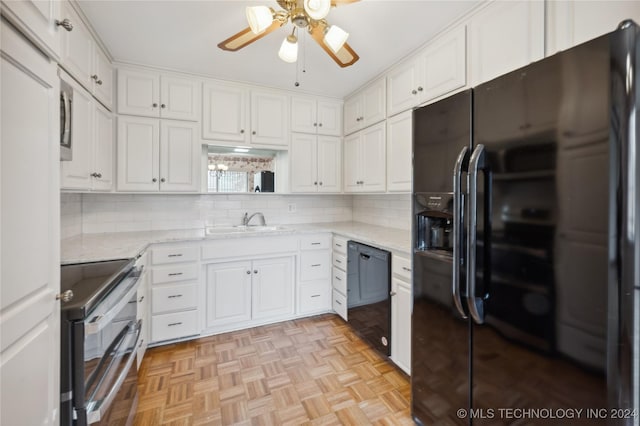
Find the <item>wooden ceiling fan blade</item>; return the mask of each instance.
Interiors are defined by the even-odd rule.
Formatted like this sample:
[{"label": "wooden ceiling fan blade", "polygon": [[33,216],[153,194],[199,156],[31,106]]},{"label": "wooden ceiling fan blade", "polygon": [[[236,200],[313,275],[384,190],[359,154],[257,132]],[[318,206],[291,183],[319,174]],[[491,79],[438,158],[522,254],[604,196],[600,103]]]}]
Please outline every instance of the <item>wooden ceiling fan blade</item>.
[{"label": "wooden ceiling fan blade", "polygon": [[284,24],[278,20],[274,20],[272,24],[262,32],[258,34],[254,34],[249,27],[221,42],[217,46],[221,49],[229,51],[236,51],[244,47],[265,36],[281,27]]},{"label": "wooden ceiling fan blade", "polygon": [[324,43],[324,25],[318,25],[311,29],[310,33],[312,37],[329,56],[342,68],[352,65],[359,60],[359,56],[346,42],[341,49],[335,52]]},{"label": "wooden ceiling fan blade", "polygon": [[361,0],[332,0],[331,2],[331,6],[337,6],[346,5],[352,3],[354,3],[359,1]]}]

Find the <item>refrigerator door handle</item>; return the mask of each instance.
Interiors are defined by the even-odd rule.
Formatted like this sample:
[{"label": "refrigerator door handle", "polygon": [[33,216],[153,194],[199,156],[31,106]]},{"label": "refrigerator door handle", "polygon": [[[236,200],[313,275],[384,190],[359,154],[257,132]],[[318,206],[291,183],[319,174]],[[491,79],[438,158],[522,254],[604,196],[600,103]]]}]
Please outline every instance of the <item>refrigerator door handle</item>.
[{"label": "refrigerator door handle", "polygon": [[454,195],[453,200],[454,204],[453,211],[453,234],[454,238],[453,249],[452,293],[453,300],[456,308],[463,319],[467,319],[467,315],[464,311],[460,295],[460,269],[462,261],[462,249],[464,221],[464,211],[463,204],[461,178],[463,170],[468,172],[469,151],[469,147],[463,147],[458,156],[453,171],[453,189]]},{"label": "refrigerator door handle", "polygon": [[491,176],[486,167],[486,153],[484,145],[480,144],[474,149],[469,162],[468,181],[469,205],[469,220],[467,236],[467,302],[470,314],[477,324],[484,324],[484,297],[476,297],[476,270],[477,228],[477,213],[478,205],[477,201],[478,183],[478,172],[482,169],[485,173],[485,189],[484,193],[485,197],[484,232],[484,266],[483,270],[485,280],[488,281],[490,263],[490,252],[489,239],[490,231]]}]

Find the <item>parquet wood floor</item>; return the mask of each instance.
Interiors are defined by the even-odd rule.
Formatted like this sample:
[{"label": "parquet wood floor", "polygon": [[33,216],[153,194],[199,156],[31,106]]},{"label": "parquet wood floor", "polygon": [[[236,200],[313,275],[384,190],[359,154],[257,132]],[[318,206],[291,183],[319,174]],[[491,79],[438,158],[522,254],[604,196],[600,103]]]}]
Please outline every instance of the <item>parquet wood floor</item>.
[{"label": "parquet wood floor", "polygon": [[349,325],[336,315],[328,314],[248,329],[150,349],[146,353],[139,374],[139,405],[134,421],[135,425],[338,425],[413,425],[410,415],[410,384],[407,376],[353,333]]}]

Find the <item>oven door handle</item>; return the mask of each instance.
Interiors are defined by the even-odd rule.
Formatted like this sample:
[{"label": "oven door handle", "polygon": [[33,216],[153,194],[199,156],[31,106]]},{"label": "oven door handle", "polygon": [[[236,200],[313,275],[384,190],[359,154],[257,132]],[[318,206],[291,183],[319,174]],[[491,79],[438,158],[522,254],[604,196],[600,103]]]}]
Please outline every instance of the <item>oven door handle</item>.
[{"label": "oven door handle", "polygon": [[98,333],[101,330],[114,319],[129,302],[136,293],[139,285],[140,270],[134,269],[122,280],[130,280],[134,282],[125,287],[128,289],[124,295],[117,300],[119,301],[106,312],[93,317],[85,322],[85,335],[90,335]]},{"label": "oven door handle", "polygon": [[[134,327],[136,335],[135,342],[132,346],[124,366],[121,372],[106,396],[102,399],[96,409],[88,409],[87,416],[87,423],[90,424],[101,421],[106,413],[109,409],[116,395],[130,371],[136,358],[137,353],[137,349],[141,335],[142,319],[136,322]],[[104,375],[106,376],[109,372],[108,368]]]}]

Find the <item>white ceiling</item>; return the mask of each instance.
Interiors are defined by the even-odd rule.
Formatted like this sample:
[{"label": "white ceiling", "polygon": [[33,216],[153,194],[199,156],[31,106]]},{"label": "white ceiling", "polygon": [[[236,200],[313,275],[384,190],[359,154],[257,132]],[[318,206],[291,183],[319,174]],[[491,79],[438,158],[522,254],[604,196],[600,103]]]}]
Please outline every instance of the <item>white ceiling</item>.
[{"label": "white ceiling", "polygon": [[[266,4],[278,11],[279,7],[274,0],[252,1],[239,0],[231,1],[214,0],[184,1],[77,0],[81,7],[113,57],[116,61],[148,65],[199,74],[221,79],[239,81],[342,98],[362,85],[423,44],[458,18],[479,4],[483,0],[453,1],[418,0],[408,1],[364,0],[332,9],[327,18],[330,24],[336,24],[350,33],[348,42],[361,58],[351,67],[341,68],[306,34],[300,38],[300,48],[298,64],[288,64],[278,58],[277,53],[283,39],[292,28],[290,24],[236,52],[223,51],[216,46],[219,42],[247,27],[244,8],[248,5]],[[300,87],[293,86],[296,81],[300,82]],[[304,62],[306,73],[302,72]]]}]

